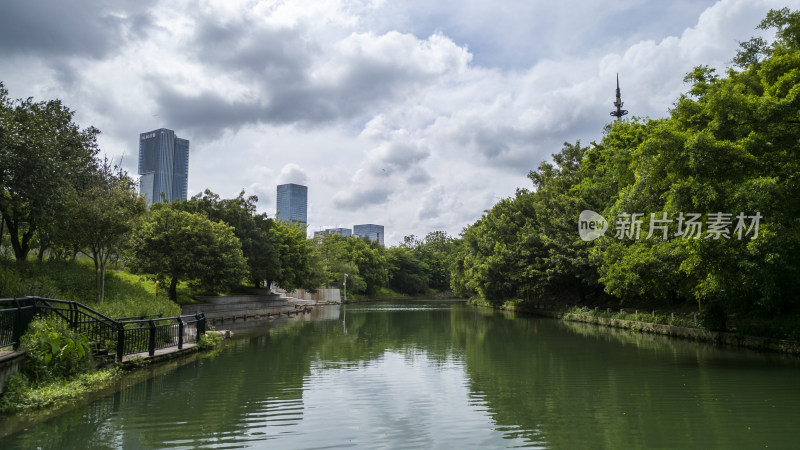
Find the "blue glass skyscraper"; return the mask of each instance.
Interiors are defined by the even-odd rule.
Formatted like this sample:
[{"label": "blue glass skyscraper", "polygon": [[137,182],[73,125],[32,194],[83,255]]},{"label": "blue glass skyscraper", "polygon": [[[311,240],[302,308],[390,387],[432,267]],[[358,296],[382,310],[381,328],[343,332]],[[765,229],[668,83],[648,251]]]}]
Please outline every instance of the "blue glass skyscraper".
[{"label": "blue glass skyscraper", "polygon": [[307,197],[308,187],[302,185],[290,183],[277,186],[277,219],[293,223],[299,222],[303,225],[307,225]]},{"label": "blue glass skyscraper", "polygon": [[359,225],[353,225],[353,234],[360,237],[365,237],[374,242],[378,242],[380,245],[384,245],[384,238],[385,234],[383,225],[371,224],[363,224]]},{"label": "blue glass skyscraper", "polygon": [[140,193],[145,195],[148,205],[162,201],[162,193],[167,201],[186,200],[188,187],[189,140],[176,137],[174,131],[163,128],[140,134],[138,172],[140,176]]}]

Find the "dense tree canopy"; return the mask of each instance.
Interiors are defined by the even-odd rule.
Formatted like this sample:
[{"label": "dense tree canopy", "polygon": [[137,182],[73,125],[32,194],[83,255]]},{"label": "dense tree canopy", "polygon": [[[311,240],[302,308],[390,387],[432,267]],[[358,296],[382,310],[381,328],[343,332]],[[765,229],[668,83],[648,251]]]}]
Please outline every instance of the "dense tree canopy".
[{"label": "dense tree canopy", "polygon": [[82,249],[94,262],[96,276],[98,304],[104,301],[105,272],[110,257],[119,255],[133,228],[136,219],[145,214],[146,206],[144,197],[137,194],[134,183],[121,168],[112,167],[108,161],[103,161],[88,187],[73,197],[73,202],[70,206],[71,216],[58,226],[67,232],[74,248]]},{"label": "dense tree canopy", "polygon": [[34,237],[38,237],[39,245],[42,250],[48,246],[50,238],[60,226],[59,220],[64,220],[68,195],[88,186],[95,171],[96,141],[97,130],[91,127],[82,130],[72,121],[74,113],[57,100],[34,102],[32,98],[11,101],[6,90],[0,82],[0,211],[3,223],[7,228],[16,259],[24,260],[30,251]]},{"label": "dense tree canopy", "polygon": [[288,291],[302,288],[313,292],[324,282],[319,267],[319,263],[315,256],[312,242],[306,238],[306,227],[300,224],[292,224],[281,221],[274,221],[273,226],[279,243],[280,271],[275,281],[278,285]]},{"label": "dense tree canopy", "polygon": [[453,252],[459,241],[441,232],[431,233],[420,241],[410,236],[409,245],[388,250],[377,243],[355,237],[327,236],[314,241],[306,239],[306,227],[276,221],[256,211],[257,197],[241,192],[236,198],[224,199],[208,189],[185,202],[157,203],[148,211],[133,182],[124,171],[97,157],[96,128],[80,129],[72,120],[74,113],[57,100],[36,102],[31,99],[10,100],[4,86],[0,85],[0,246],[12,248],[17,261],[24,261],[32,249],[38,249],[38,259],[76,259],[80,253],[90,256],[95,266],[98,303],[104,300],[105,271],[109,261],[116,261],[127,250],[125,261],[129,269],[169,283],[169,298],[176,300],[178,280],[184,280],[206,292],[226,291],[246,282],[257,287],[275,284],[289,291],[299,288],[313,290],[324,285],[341,286],[347,273],[349,292],[371,296],[391,285],[396,291],[415,295],[448,289]]},{"label": "dense tree canopy", "polygon": [[189,281],[197,287],[209,292],[216,292],[238,286],[247,274],[247,267],[238,238],[234,235],[233,228],[221,222],[213,222],[201,214],[182,211],[167,204],[156,204],[149,216],[133,234],[131,239],[129,267],[136,272],[153,275],[160,280],[170,279],[169,299],[177,300],[177,284],[179,280]]},{"label": "dense tree canopy", "polygon": [[327,234],[315,237],[315,252],[319,260],[324,279],[328,285],[341,286],[344,281],[344,275],[347,274],[347,282],[348,292],[373,295],[382,287],[386,287],[388,278],[385,251],[383,247],[375,243],[370,243],[358,237],[346,237],[336,234]]},{"label": "dense tree canopy", "polygon": [[[725,308],[770,313],[797,310],[800,305],[800,71],[800,12],[771,11],[760,27],[777,29],[776,42],[769,44],[759,38],[746,42],[734,60],[740,70],[729,69],[723,77],[704,65],[687,74],[688,92],[679,98],[667,119],[634,119],[609,125],[601,141],[586,147],[570,143],[530,175],[535,190],[519,190],[514,198],[503,200],[463,233],[464,244],[451,268],[454,291],[464,294],[474,292],[488,301],[550,297],[606,298],[625,303],[653,300],[672,303],[716,304]],[[606,235],[590,242],[580,239],[577,220],[583,210],[595,211],[608,221]]]},{"label": "dense tree canopy", "polygon": [[280,236],[276,230],[274,222],[264,213],[257,214],[256,209],[257,197],[253,195],[246,197],[243,190],[237,197],[230,199],[222,199],[207,188],[203,193],[194,196],[186,202],[175,203],[173,207],[190,212],[203,214],[213,221],[221,221],[233,227],[235,235],[241,243],[243,255],[247,260],[250,273],[249,278],[256,288],[266,279],[268,287],[270,281],[277,280],[281,275],[280,246]]}]

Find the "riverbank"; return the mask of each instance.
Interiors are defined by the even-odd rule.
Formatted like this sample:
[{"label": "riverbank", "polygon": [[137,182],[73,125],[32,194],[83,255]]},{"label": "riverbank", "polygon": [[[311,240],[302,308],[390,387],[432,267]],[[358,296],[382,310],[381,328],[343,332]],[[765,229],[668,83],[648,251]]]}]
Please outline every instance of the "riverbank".
[{"label": "riverbank", "polygon": [[[183,349],[167,352],[159,351],[152,357],[143,354],[126,356],[122,363],[83,374],[73,379],[61,381],[32,389],[14,400],[15,405],[0,413],[0,437],[18,430],[26,424],[34,423],[62,413],[82,404],[86,398],[96,398],[113,392],[131,384],[127,380],[143,370],[161,372],[163,368],[175,367],[207,357],[212,357],[224,347],[221,341],[232,338],[242,326],[248,330],[267,328],[289,321],[329,320],[338,318],[339,312],[338,305],[318,305],[314,307],[295,308],[293,304],[291,311],[261,316],[248,316],[245,320],[243,316],[219,317],[215,325],[217,330],[209,330],[206,335],[211,339],[204,339],[197,345],[187,346]],[[8,425],[9,421],[21,425]]]},{"label": "riverbank", "polygon": [[0,413],[0,438],[4,437],[69,411],[86,405],[101,397],[110,395],[184,365],[214,357],[220,352],[225,344],[223,343],[203,351],[198,347],[156,357],[150,360],[135,359],[115,367],[88,373],[76,380],[54,384],[53,389],[60,391],[58,398],[52,397],[48,399],[46,404]]},{"label": "riverbank", "polygon": [[[800,341],[754,336],[739,333],[723,331],[711,331],[703,328],[668,324],[601,316],[586,308],[574,308],[570,310],[552,308],[551,305],[537,305],[509,304],[496,307],[485,303],[472,301],[472,305],[558,319],[566,321],[587,323],[612,328],[617,328],[640,333],[661,335],[700,342],[706,342],[720,345],[796,355],[800,355]],[[651,315],[642,313],[643,318]]]},{"label": "riverbank", "polygon": [[349,299],[341,302],[344,304],[370,302],[388,301],[411,300],[436,299],[438,300],[457,299],[452,293],[451,291],[446,291],[442,292],[439,292],[413,296],[405,295],[392,295],[373,297]]},{"label": "riverbank", "polygon": [[[97,367],[93,369],[68,378],[58,378],[43,384],[32,384],[18,367],[20,374],[8,378],[8,385],[0,399],[0,418],[12,416],[49,416],[54,413],[71,408],[76,401],[106,390],[131,373],[146,367],[160,365],[185,358],[198,353],[213,353],[224,339],[229,339],[233,335],[228,331],[215,331],[211,330],[201,337],[200,342],[178,349],[171,348],[159,350],[151,357],[147,353],[128,355],[119,363],[110,363],[101,359],[96,361]],[[25,352],[16,352],[14,356],[22,363],[25,358]]]}]

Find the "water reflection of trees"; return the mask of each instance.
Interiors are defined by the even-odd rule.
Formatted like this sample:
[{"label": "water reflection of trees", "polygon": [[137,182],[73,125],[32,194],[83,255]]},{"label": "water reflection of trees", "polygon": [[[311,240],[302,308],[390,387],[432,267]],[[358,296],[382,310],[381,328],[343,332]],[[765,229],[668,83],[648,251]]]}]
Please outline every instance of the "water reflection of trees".
[{"label": "water reflection of trees", "polygon": [[[375,307],[348,307],[345,320],[290,322],[259,336],[236,340],[214,359],[195,361],[43,424],[17,441],[21,447],[55,447],[66,434],[90,446],[137,447],[228,445],[275,437],[303,421],[303,391],[313,379],[312,370],[339,369],[369,364],[389,352],[413,356],[424,351],[427,361],[444,365],[453,360],[464,361],[470,399],[452,399],[454,407],[481,406],[506,436],[556,448],[705,447],[763,447],[764,432],[747,434],[746,427],[773,431],[778,438],[792,435],[783,423],[798,423],[796,369],[764,372],[759,365],[745,372],[716,367],[723,354],[712,347],[557,321],[523,318],[457,305],[451,309],[441,306],[423,311]],[[767,378],[786,394],[784,399],[762,398],[748,389]],[[738,429],[730,411],[752,407],[752,417]]]},{"label": "water reflection of trees", "polygon": [[[544,439],[551,448],[646,448],[650,447],[697,448],[734,448],[763,446],[767,437],[785,445],[798,437],[785,425],[788,417],[798,418],[798,391],[792,388],[797,380],[796,366],[776,366],[765,359],[755,370],[739,371],[718,370],[710,361],[743,359],[741,354],[726,353],[709,346],[625,332],[587,327],[550,320],[504,318],[492,313],[482,313],[456,309],[451,320],[455,341],[463,342],[471,390],[484,398],[498,426],[518,426],[523,430],[533,430],[528,438],[533,441]],[[781,392],[791,396],[793,400],[781,401],[767,395]],[[781,387],[764,389],[766,378]],[[748,425],[738,423],[741,415],[747,415]]]}]

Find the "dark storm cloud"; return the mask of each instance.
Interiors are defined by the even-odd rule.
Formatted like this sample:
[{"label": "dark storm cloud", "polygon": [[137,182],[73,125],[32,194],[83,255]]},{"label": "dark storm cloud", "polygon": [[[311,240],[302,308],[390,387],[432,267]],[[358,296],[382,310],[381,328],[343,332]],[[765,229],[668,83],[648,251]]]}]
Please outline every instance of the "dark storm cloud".
[{"label": "dark storm cloud", "polygon": [[192,62],[212,76],[218,74],[225,76],[241,91],[246,89],[248,96],[234,96],[224,92],[213,92],[198,85],[196,93],[176,88],[162,80],[158,81],[156,98],[161,116],[173,121],[176,127],[191,128],[210,138],[217,136],[227,129],[235,130],[244,125],[253,123],[294,124],[311,127],[374,114],[395,99],[421,88],[442,74],[463,64],[466,51],[440,35],[421,41],[410,35],[393,32],[380,35],[350,33],[327,41],[311,34],[302,23],[279,26],[248,18],[221,21],[216,17],[200,14],[194,18],[194,31],[182,46]]},{"label": "dark storm cloud", "polygon": [[256,121],[264,113],[257,103],[226,99],[219,93],[211,93],[207,92],[194,95],[185,95],[171,88],[162,86],[155,97],[159,107],[159,116],[174,129],[191,131],[193,136],[211,139],[216,138],[227,129],[237,129],[242,125]]},{"label": "dark storm cloud", "polygon": [[0,54],[39,54],[55,57],[83,56],[98,59],[102,58],[123,44],[130,35],[142,35],[144,30],[151,26],[151,19],[146,12],[146,5],[152,2],[131,1],[110,3],[98,0],[60,1],[26,0],[28,1],[5,1],[0,4]]},{"label": "dark storm cloud", "polygon": [[305,79],[305,69],[313,55],[318,54],[320,50],[316,44],[305,36],[305,30],[300,27],[291,28],[285,27],[269,27],[261,25],[247,18],[237,21],[225,23],[219,23],[213,18],[204,17],[199,19],[192,41],[191,48],[196,58],[206,64],[215,66],[219,69],[243,73],[248,77],[263,77],[271,82],[278,82],[295,84]]},{"label": "dark storm cloud", "polygon": [[390,175],[397,172],[405,172],[414,167],[420,162],[425,159],[430,155],[430,151],[426,148],[422,147],[417,144],[408,142],[385,142],[371,152],[367,164],[368,172],[374,175]]},{"label": "dark storm cloud", "polygon": [[429,173],[425,169],[421,167],[417,166],[411,170],[406,180],[410,185],[423,185],[428,183],[433,180]]},{"label": "dark storm cloud", "polygon": [[258,77],[245,77],[241,80],[244,84],[258,86],[258,96],[242,99],[232,99],[223,92],[203,92],[196,94],[186,94],[162,84],[158,90],[157,100],[161,116],[170,120],[176,127],[191,128],[208,137],[214,138],[227,129],[235,130],[244,125],[255,123],[288,124],[292,123],[309,126],[351,119],[360,115],[378,110],[405,89],[411,89],[421,83],[425,78],[422,74],[409,73],[397,67],[383,66],[370,61],[350,61],[348,66],[344,67],[342,76],[334,83],[319,85],[307,80],[303,73],[288,75],[292,69],[288,68],[279,75],[275,75],[276,70]]},{"label": "dark storm cloud", "polygon": [[336,93],[317,92],[313,89],[289,88],[285,90],[265,93],[263,98],[234,99],[217,92],[203,92],[196,94],[184,94],[170,87],[161,86],[156,97],[159,108],[159,115],[178,128],[192,130],[196,136],[211,139],[217,138],[226,130],[235,131],[248,124],[264,123],[281,124],[296,123],[302,125],[308,125],[333,121],[337,119],[345,119],[353,115],[354,109],[352,105],[336,99]]},{"label": "dark storm cloud", "polygon": [[601,137],[604,125],[611,121],[605,109],[596,105],[556,105],[550,110],[554,118],[542,122],[510,126],[503,123],[504,117],[486,117],[482,121],[466,120],[459,123],[457,128],[446,136],[472,153],[480,157],[483,165],[525,174],[538,166],[539,162],[560,151],[565,141],[573,143],[578,140],[582,140],[584,144]]}]

